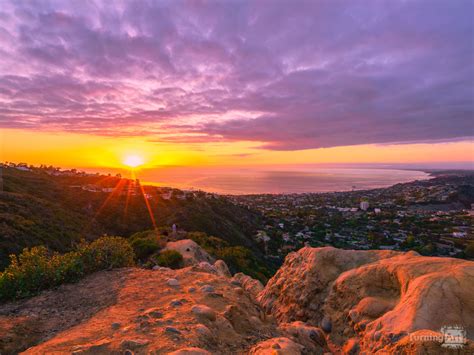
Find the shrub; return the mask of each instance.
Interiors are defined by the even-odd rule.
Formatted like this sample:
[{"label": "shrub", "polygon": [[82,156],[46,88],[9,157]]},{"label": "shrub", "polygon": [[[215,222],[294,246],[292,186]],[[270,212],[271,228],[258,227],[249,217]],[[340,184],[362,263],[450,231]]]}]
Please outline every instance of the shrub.
[{"label": "shrub", "polygon": [[129,238],[129,242],[131,245],[135,254],[137,260],[144,262],[147,258],[161,249],[165,246],[166,242],[162,236],[158,232],[153,230],[154,231],[147,231],[136,233]]},{"label": "shrub", "polygon": [[164,250],[157,256],[156,261],[158,265],[165,267],[169,267],[173,269],[176,269],[182,267],[183,257],[178,251],[172,250]]},{"label": "shrub", "polygon": [[85,265],[87,272],[93,272],[98,270],[111,269],[121,267],[131,266],[134,265],[134,253],[132,248],[125,238],[106,236],[98,239],[89,244],[85,245],[83,244],[80,248],[80,253]]},{"label": "shrub", "polygon": [[134,240],[130,242],[137,260],[143,261],[147,259],[151,255],[160,249],[160,245],[156,239],[144,238],[140,238]]},{"label": "shrub", "polygon": [[89,244],[83,243],[74,251],[64,254],[50,253],[46,247],[40,246],[29,249],[25,248],[19,256],[10,255],[11,263],[0,275],[0,297],[2,301],[31,296],[44,289],[50,288],[64,283],[77,281],[86,274],[99,270],[128,266],[132,266],[134,257],[133,250],[125,239],[117,237],[103,237]]}]

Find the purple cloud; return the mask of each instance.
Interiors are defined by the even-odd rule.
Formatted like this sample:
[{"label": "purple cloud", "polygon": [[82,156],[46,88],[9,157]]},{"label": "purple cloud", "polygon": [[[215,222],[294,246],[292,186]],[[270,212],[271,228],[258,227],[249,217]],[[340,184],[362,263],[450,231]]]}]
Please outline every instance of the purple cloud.
[{"label": "purple cloud", "polygon": [[107,135],[144,135],[151,141],[187,143],[249,140],[261,142],[263,149],[290,150],[370,143],[393,143],[455,140],[474,136],[474,27],[472,19],[474,3],[468,0],[392,1],[242,1],[236,2],[202,1],[38,1],[32,2],[2,1],[0,17],[0,127],[74,132]]}]

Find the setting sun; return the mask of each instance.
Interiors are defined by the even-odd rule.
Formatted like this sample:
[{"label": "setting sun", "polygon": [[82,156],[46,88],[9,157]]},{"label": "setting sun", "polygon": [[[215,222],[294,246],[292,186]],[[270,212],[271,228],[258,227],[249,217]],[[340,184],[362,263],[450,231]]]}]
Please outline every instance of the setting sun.
[{"label": "setting sun", "polygon": [[135,155],[127,155],[123,160],[123,164],[129,167],[134,168],[135,168],[144,164],[144,160],[141,156]]}]

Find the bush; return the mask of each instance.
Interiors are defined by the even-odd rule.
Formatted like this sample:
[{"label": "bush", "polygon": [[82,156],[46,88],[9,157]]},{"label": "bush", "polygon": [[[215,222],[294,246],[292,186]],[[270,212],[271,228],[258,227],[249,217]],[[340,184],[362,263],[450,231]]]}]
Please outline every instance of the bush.
[{"label": "bush", "polygon": [[86,274],[101,270],[129,266],[133,265],[134,254],[131,247],[125,239],[117,237],[103,237],[89,244],[83,243],[74,251],[65,254],[51,253],[45,246],[40,246],[29,249],[25,248],[19,256],[10,255],[11,264],[0,274],[0,297],[2,301],[31,296],[44,289],[50,288],[64,283],[77,281]]},{"label": "bush", "polygon": [[243,272],[248,275],[258,279],[263,282],[265,282],[272,276],[272,272],[260,261],[256,257],[250,249],[240,246],[230,246],[228,242],[216,237],[210,236],[202,232],[187,232],[187,238],[191,239],[201,246],[205,250],[210,254],[218,259],[224,260],[229,267],[232,273],[239,272]]},{"label": "bush", "polygon": [[147,259],[151,255],[160,249],[160,245],[156,239],[144,238],[140,238],[134,240],[130,242],[137,260],[143,261]]},{"label": "bush", "polygon": [[174,269],[180,268],[182,265],[183,260],[183,256],[177,251],[173,250],[166,250],[162,252],[157,256],[156,260],[157,264],[164,267],[168,267]]},{"label": "bush", "polygon": [[132,235],[128,240],[132,247],[134,251],[137,260],[143,262],[149,257],[161,249],[166,245],[166,242],[159,232],[154,230],[139,232]]},{"label": "bush", "polygon": [[132,248],[126,239],[118,237],[108,237],[102,237],[89,244],[83,245],[80,248],[80,252],[84,261],[85,266],[88,273],[99,270],[110,269],[121,267],[132,266],[134,265],[134,253]]},{"label": "bush", "polygon": [[217,257],[221,259],[228,265],[231,272],[242,272],[250,276],[258,279],[265,283],[271,275],[271,272],[257,260],[250,250],[244,247],[240,246],[233,247],[226,247],[217,251]]}]

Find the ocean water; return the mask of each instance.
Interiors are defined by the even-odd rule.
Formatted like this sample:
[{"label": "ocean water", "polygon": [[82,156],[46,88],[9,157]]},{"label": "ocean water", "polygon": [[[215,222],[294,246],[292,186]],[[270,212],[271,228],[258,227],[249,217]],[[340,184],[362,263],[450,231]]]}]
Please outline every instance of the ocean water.
[{"label": "ocean water", "polygon": [[169,186],[184,189],[196,189],[223,194],[262,194],[266,193],[279,194],[315,192],[328,192],[358,190],[386,187],[399,183],[428,179],[430,175],[421,171],[386,169],[359,169],[323,168],[294,171],[246,169],[208,169],[176,168],[174,169],[154,169],[139,173],[139,178],[144,182],[160,186]]}]

